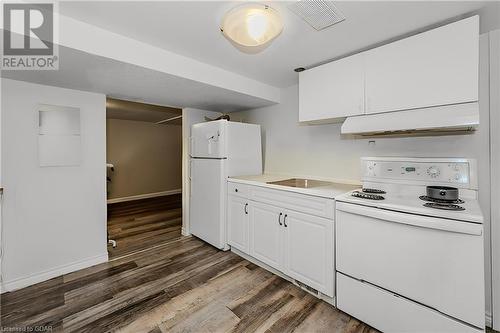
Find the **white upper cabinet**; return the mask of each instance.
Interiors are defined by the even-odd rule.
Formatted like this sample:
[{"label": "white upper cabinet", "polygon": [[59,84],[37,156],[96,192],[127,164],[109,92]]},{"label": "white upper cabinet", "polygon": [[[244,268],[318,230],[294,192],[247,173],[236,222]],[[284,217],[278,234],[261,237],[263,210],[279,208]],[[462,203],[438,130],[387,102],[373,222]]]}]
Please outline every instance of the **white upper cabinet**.
[{"label": "white upper cabinet", "polygon": [[465,19],[351,56],[304,71],[299,74],[299,122],[327,122],[333,119],[338,120],[351,116],[441,106],[478,101],[479,61],[479,15]]},{"label": "white upper cabinet", "polygon": [[475,16],[370,50],[365,52],[366,84],[366,113],[376,113],[478,101],[479,32],[479,17]]},{"label": "white upper cabinet", "polygon": [[364,113],[364,56],[362,53],[304,71],[299,74],[299,121],[304,122],[330,119],[343,118],[347,116],[358,115]]}]

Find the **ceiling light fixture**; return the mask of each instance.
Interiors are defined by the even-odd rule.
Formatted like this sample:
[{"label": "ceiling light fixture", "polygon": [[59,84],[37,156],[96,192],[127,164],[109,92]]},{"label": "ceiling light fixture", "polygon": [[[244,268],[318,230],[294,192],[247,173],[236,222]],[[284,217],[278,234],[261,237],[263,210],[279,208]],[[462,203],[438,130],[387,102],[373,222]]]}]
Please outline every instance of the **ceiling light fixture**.
[{"label": "ceiling light fixture", "polygon": [[220,29],[223,35],[237,48],[241,51],[247,53],[257,53],[269,46],[271,41],[275,39],[283,30],[283,23],[281,17],[278,12],[266,4],[253,3],[236,6],[225,14],[222,20]]}]

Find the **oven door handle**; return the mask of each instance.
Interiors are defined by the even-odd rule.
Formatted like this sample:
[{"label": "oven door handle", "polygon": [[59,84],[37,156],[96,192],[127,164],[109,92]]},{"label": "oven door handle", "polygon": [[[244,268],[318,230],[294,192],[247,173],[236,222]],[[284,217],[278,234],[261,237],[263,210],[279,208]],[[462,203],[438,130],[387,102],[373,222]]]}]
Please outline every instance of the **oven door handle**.
[{"label": "oven door handle", "polygon": [[353,204],[341,202],[336,202],[336,210],[357,215],[359,215],[396,223],[404,224],[418,227],[427,228],[457,233],[479,236],[483,234],[483,228],[482,224],[465,222],[456,220],[445,219],[406,213]]}]

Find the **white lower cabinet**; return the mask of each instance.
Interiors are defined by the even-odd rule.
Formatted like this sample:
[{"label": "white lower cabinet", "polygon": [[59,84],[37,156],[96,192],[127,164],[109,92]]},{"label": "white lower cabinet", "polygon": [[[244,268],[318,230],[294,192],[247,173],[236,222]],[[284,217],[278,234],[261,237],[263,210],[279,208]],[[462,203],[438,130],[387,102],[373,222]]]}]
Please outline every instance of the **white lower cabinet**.
[{"label": "white lower cabinet", "polygon": [[250,232],[251,236],[250,247],[250,255],[270,266],[281,271],[283,270],[283,238],[282,234],[283,224],[282,222],[283,214],[280,208],[266,204],[255,202],[251,202],[250,209]]},{"label": "white lower cabinet", "polygon": [[333,298],[333,280],[334,273],[333,250],[333,220],[331,220],[297,212],[288,212],[285,219],[286,229],[285,236],[286,270],[288,275]]},{"label": "white lower cabinet", "polygon": [[249,252],[249,204],[247,199],[239,196],[229,195],[228,198],[228,211],[227,215],[228,241],[229,245],[234,247],[245,253]]},{"label": "white lower cabinet", "polygon": [[[233,247],[292,278],[330,297],[334,297],[334,254],[333,242],[334,236],[333,219],[292,210],[286,203],[294,197],[284,191],[282,201],[287,208],[279,207],[280,197],[276,194],[276,190],[272,190],[275,205],[251,200],[240,195],[228,195],[228,243]],[[252,186],[248,186],[249,196],[252,196]],[[266,188],[255,188],[260,194]],[[318,214],[322,214],[322,210],[318,210]]]}]

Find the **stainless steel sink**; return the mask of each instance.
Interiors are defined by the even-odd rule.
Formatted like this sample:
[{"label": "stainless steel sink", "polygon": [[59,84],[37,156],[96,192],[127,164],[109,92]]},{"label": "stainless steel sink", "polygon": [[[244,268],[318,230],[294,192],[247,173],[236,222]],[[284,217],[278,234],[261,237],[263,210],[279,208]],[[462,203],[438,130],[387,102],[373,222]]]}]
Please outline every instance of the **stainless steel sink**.
[{"label": "stainless steel sink", "polygon": [[334,183],[324,181],[305,179],[295,178],[291,178],[289,179],[282,180],[278,181],[268,182],[266,183],[269,184],[284,186],[300,188],[311,188],[330,185]]}]

